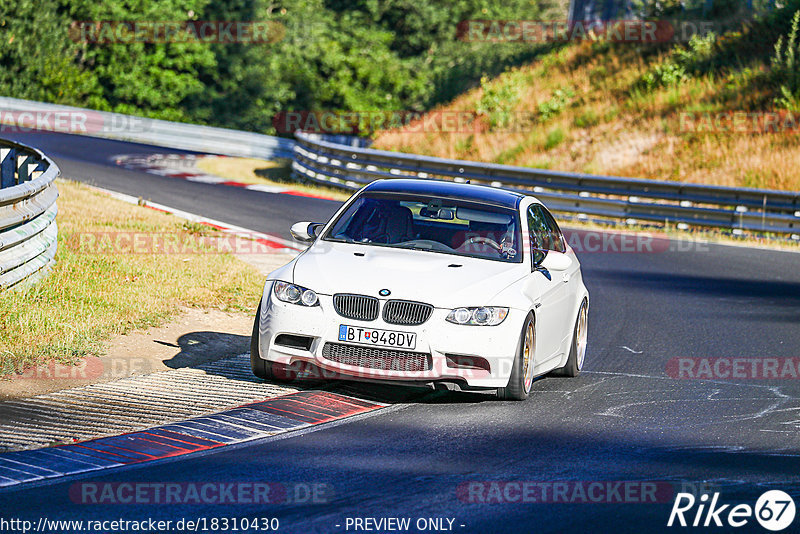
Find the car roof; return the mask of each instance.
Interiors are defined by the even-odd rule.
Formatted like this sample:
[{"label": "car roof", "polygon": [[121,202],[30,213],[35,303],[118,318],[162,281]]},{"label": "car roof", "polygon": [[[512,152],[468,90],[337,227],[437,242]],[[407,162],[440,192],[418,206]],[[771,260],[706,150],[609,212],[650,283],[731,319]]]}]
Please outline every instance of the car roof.
[{"label": "car roof", "polygon": [[395,193],[405,193],[465,200],[493,204],[514,209],[518,208],[519,203],[524,195],[514,192],[486,186],[451,182],[439,180],[415,179],[383,179],[372,182],[365,187],[363,192]]}]

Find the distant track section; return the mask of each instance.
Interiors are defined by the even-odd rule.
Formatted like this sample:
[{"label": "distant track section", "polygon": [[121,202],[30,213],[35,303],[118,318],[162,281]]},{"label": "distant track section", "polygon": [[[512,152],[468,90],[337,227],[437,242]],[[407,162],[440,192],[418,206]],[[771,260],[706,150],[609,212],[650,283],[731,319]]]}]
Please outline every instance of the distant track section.
[{"label": "distant track section", "polygon": [[294,140],[236,130],[145,118],[135,116],[5,97],[0,97],[0,122],[5,124],[4,131],[10,132],[36,129],[141,143],[151,145],[213,154],[270,159],[278,157],[291,158]]}]

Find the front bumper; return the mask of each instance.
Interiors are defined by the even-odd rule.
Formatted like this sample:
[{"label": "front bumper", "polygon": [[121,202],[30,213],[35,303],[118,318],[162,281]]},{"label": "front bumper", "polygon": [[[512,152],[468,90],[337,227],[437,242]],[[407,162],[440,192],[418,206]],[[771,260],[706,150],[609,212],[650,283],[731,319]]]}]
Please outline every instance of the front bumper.
[{"label": "front bumper", "polygon": [[[290,365],[297,362],[308,362],[336,374],[359,379],[424,383],[445,381],[476,388],[492,388],[505,387],[508,383],[519,342],[520,334],[527,312],[511,309],[504,322],[496,326],[468,326],[449,323],[445,319],[450,310],[437,308],[423,325],[415,326],[395,325],[384,322],[381,317],[373,321],[362,322],[340,316],[334,309],[332,295],[319,295],[319,306],[307,307],[282,302],[274,298],[271,281],[265,287],[260,316],[258,344],[261,358],[284,365]],[[414,371],[379,369],[349,365],[330,360],[322,356],[325,343],[341,343],[338,338],[341,324],[416,333],[416,347],[410,352],[430,354],[430,369]],[[282,334],[305,336],[312,338],[309,350],[276,344],[276,338]],[[488,362],[489,370],[476,367],[453,366],[453,356],[479,357]],[[382,298],[381,309],[386,302]],[[397,352],[403,349],[390,349]]]}]

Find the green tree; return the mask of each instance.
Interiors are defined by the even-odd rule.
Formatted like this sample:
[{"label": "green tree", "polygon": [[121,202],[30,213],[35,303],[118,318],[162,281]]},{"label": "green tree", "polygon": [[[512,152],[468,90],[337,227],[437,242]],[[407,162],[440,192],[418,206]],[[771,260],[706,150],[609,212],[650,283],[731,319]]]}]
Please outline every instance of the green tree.
[{"label": "green tree", "polygon": [[[81,61],[91,69],[102,87],[103,95],[110,109],[117,112],[143,115],[171,120],[189,120],[197,118],[182,105],[189,98],[203,93],[205,88],[198,78],[199,69],[214,67],[215,57],[208,43],[188,42],[144,42],[134,39],[124,42],[93,42],[81,42]],[[197,19],[209,0],[146,0],[97,2],[93,0],[60,0],[64,14],[74,21],[183,21]]]},{"label": "green tree", "polygon": [[77,62],[78,46],[68,38],[69,20],[58,12],[55,0],[12,0],[0,2],[0,85],[0,94],[19,98],[66,104],[100,106],[104,104],[100,88],[94,75]]}]

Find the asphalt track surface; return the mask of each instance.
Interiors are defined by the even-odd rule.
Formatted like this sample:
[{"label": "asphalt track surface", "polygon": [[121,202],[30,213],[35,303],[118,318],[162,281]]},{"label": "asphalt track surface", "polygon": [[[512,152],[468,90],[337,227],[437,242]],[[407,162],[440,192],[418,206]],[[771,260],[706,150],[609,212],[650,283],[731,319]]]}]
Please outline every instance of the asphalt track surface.
[{"label": "asphalt track surface", "polygon": [[[370,416],[178,460],[111,471],[81,480],[115,482],[272,482],[286,485],[323,484],[328,493],[316,502],[211,505],[81,504],[69,496],[74,479],[0,492],[2,516],[30,519],[147,519],[278,517],[281,532],[357,532],[347,518],[408,517],[413,525],[418,518],[452,518],[454,532],[612,532],[707,531],[766,532],[753,518],[742,528],[666,528],[675,491],[702,487],[720,494],[719,503],[752,505],[766,489],[782,489],[800,503],[800,379],[725,378],[698,380],[674,378],[668,372],[673,358],[800,358],[800,256],[790,253],[696,243],[671,243],[652,252],[578,252],[591,298],[587,359],[584,372],[574,379],[545,378],[536,382],[527,403],[499,402],[482,393],[436,392],[358,385],[356,391],[397,403]],[[288,225],[298,220],[325,220],[337,206],[335,202],[194,183],[121,169],[109,162],[110,155],[179,151],[67,135],[30,133],[5,135],[42,149],[57,161],[64,176],[252,229],[287,236]],[[590,482],[641,481],[658,483],[657,503],[618,502],[613,491],[607,494],[609,502],[583,502],[574,493],[546,502],[473,503],[482,493],[463,493],[465,487],[490,489],[489,481],[570,482],[586,488]],[[583,231],[571,237],[594,245]],[[800,531],[800,516],[785,532]],[[520,500],[512,490],[510,500]]]}]

